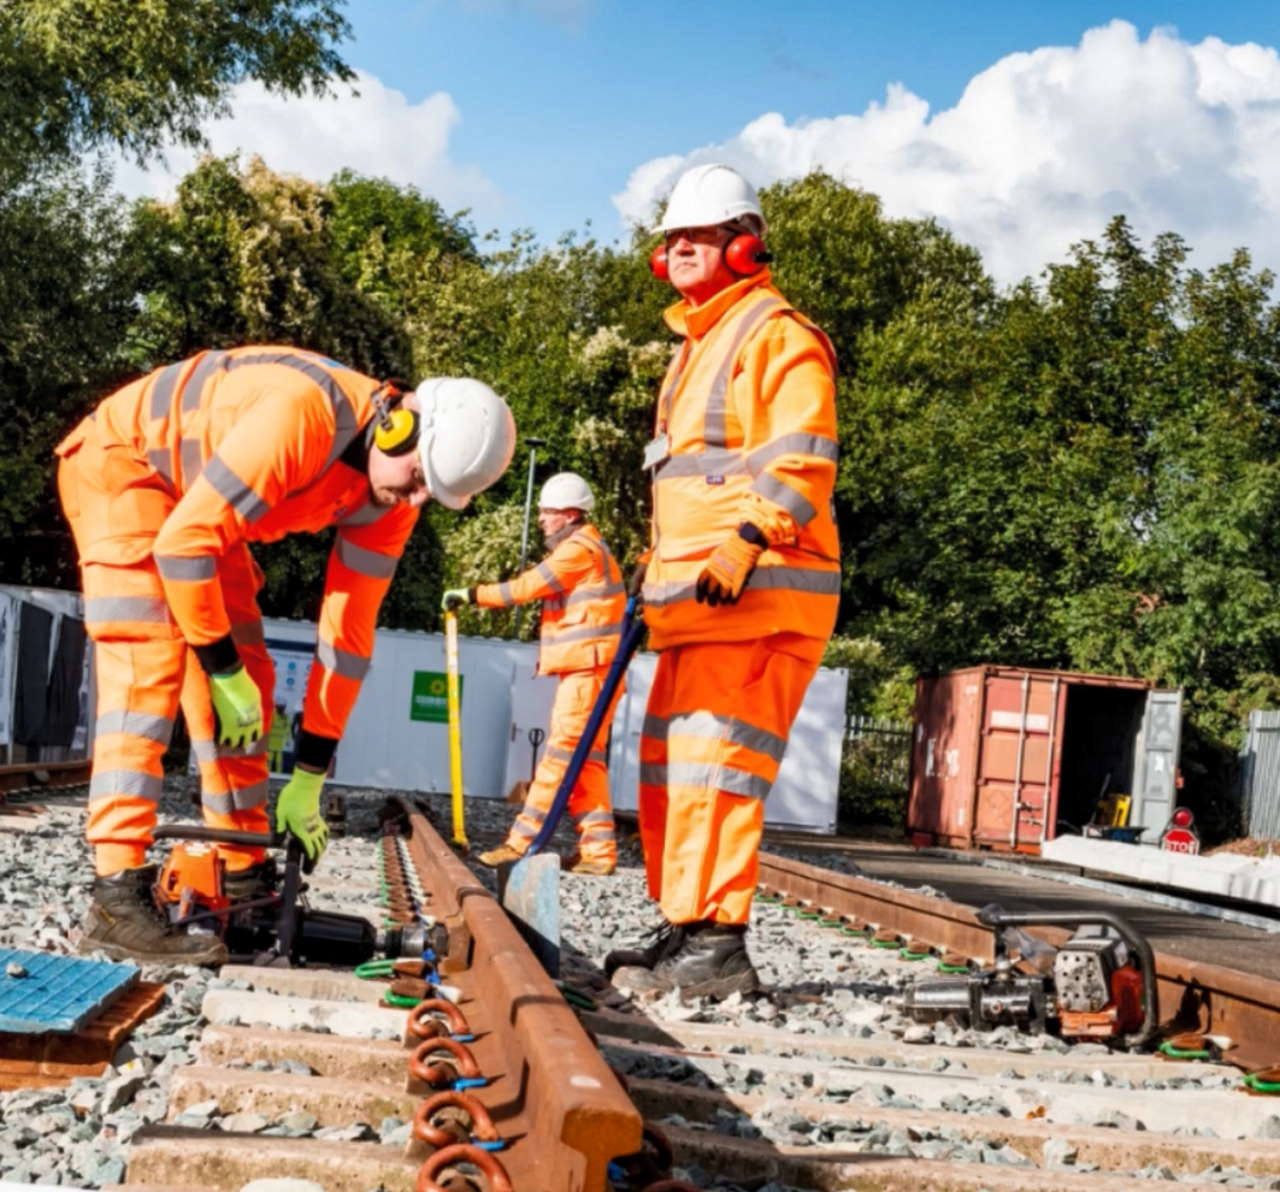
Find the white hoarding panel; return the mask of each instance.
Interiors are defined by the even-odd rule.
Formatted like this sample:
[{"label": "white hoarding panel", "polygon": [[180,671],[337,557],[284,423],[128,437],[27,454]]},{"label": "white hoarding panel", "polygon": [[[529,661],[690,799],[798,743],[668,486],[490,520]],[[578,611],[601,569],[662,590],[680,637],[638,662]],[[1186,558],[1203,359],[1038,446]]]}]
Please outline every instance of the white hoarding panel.
[{"label": "white hoarding panel", "polygon": [[530,780],[532,770],[544,755],[551,711],[558,685],[558,677],[535,675],[537,652],[535,647],[528,647],[523,657],[513,664],[510,725],[506,743],[506,766],[502,793],[507,794],[516,782]]},{"label": "white hoarding panel", "polygon": [[[847,682],[847,670],[821,668],[812,681],[789,738],[786,754],[765,808],[766,824],[832,834],[836,826],[840,754],[842,746]],[[634,811],[637,806],[639,745],[647,700],[656,664],[656,654],[645,653],[635,656],[627,673],[627,688],[615,715],[609,762],[611,798],[616,809]]]}]

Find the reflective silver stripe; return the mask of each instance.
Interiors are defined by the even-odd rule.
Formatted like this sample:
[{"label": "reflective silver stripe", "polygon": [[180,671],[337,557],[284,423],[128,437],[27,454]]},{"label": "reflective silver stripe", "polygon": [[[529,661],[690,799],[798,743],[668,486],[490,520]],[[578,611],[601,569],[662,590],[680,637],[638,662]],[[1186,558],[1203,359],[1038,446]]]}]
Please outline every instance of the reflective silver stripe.
[{"label": "reflective silver stripe", "polygon": [[264,627],[261,619],[250,622],[231,623],[231,635],[236,645],[251,645],[265,643]]},{"label": "reflective silver stripe", "polygon": [[703,710],[675,715],[670,718],[667,731],[671,734],[681,734],[731,742],[764,754],[776,762],[781,762],[786,750],[786,741],[778,735],[734,717],[726,716]]},{"label": "reflective silver stripe", "polygon": [[608,843],[616,840],[615,832],[612,827],[597,826],[581,829],[580,838],[583,843]]},{"label": "reflective silver stripe", "polygon": [[740,452],[723,448],[716,448],[697,452],[673,454],[655,469],[655,477],[659,480],[696,476],[726,476],[746,474],[748,470],[746,462]]},{"label": "reflective silver stripe", "polygon": [[[757,568],[749,577],[746,587],[753,590],[794,590],[820,595],[838,595],[840,590],[840,572],[798,568],[782,565]],[[643,596],[646,605],[658,607],[695,599],[695,581],[644,585]]]},{"label": "reflective silver stripe", "polygon": [[800,526],[804,526],[816,516],[816,509],[808,499],[784,481],[771,473],[765,472],[757,477],[752,486],[752,491],[782,507],[793,517]]},{"label": "reflective silver stripe", "polygon": [[642,735],[654,739],[665,740],[668,734],[669,726],[669,719],[646,712],[642,725]]},{"label": "reflective silver stripe", "polygon": [[217,746],[212,739],[191,739],[191,749],[198,762],[206,764],[212,763],[218,760]]},{"label": "reflective silver stripe", "polygon": [[335,434],[334,441],[324,465],[326,469],[333,464],[351,442],[359,429],[354,408],[349,397],[333,377],[317,360],[309,359],[306,355],[292,352],[260,353],[230,358],[225,366],[229,369],[257,364],[280,364],[301,372],[316,384],[328,397],[335,420]]},{"label": "reflective silver stripe", "polygon": [[136,796],[154,802],[160,799],[163,782],[162,776],[135,770],[119,769],[95,773],[92,777],[89,790],[89,800],[123,795]]},{"label": "reflective silver stripe", "polygon": [[202,450],[200,440],[183,437],[181,445],[182,485],[184,491],[190,487],[200,473],[202,466]]},{"label": "reflective silver stripe", "polygon": [[267,799],[268,784],[265,779],[248,787],[225,793],[203,793],[201,802],[204,808],[219,814],[227,815],[238,810],[248,810],[264,805]]},{"label": "reflective silver stripe", "polygon": [[748,580],[747,587],[753,589],[780,589],[800,591],[822,595],[839,595],[841,578],[839,570],[822,570],[780,566],[757,568]]},{"label": "reflective silver stripe", "polygon": [[592,810],[574,818],[579,825],[585,826],[593,824],[601,824],[613,829],[614,823],[612,814],[606,811]]},{"label": "reflective silver stripe", "polygon": [[646,785],[687,786],[698,788],[722,790],[735,795],[765,799],[770,792],[772,781],[751,773],[730,767],[701,762],[674,762],[665,766],[653,763],[641,763],[639,783]]},{"label": "reflective silver stripe", "polygon": [[803,432],[792,432],[771,441],[749,453],[746,458],[747,469],[755,476],[769,463],[781,456],[791,454],[815,456],[838,463],[839,449],[837,441],[827,437]]},{"label": "reflective silver stripe", "polygon": [[200,474],[215,490],[230,505],[248,522],[256,521],[266,514],[270,507],[251,487],[238,477],[218,455],[214,454],[209,459]]},{"label": "reflective silver stripe", "polygon": [[591,749],[588,755],[588,760],[593,761],[603,761],[607,760],[607,750],[603,748]]},{"label": "reflective silver stripe", "polygon": [[324,640],[318,640],[315,653],[317,659],[329,670],[341,676],[358,680],[364,677],[370,667],[370,660],[348,651],[339,649]]},{"label": "reflective silver stripe", "polygon": [[536,571],[551,588],[553,593],[557,595],[563,594],[565,590],[562,584],[553,569],[545,562],[545,561],[537,564]]},{"label": "reflective silver stripe", "polygon": [[95,723],[95,737],[113,733],[123,733],[168,745],[173,729],[173,720],[167,717],[129,710],[120,710],[105,713],[97,717]]},{"label": "reflective silver stripe", "polygon": [[178,556],[154,555],[154,560],[161,576],[166,579],[193,581],[213,579],[217,574],[217,561],[215,557],[206,555],[196,556]]},{"label": "reflective silver stripe", "polygon": [[539,825],[545,821],[547,813],[543,810],[525,803],[521,807],[518,816],[527,818]]},{"label": "reflective silver stripe", "polygon": [[513,592],[510,582],[503,581],[498,584],[498,597],[503,606],[509,606],[515,603]]},{"label": "reflective silver stripe", "polygon": [[224,366],[228,354],[223,351],[208,351],[201,358],[184,385],[182,393],[182,411],[188,414],[199,407],[203,389],[210,377]]},{"label": "reflective silver stripe", "polygon": [[572,591],[563,601],[563,608],[588,601],[602,599],[626,593],[624,585],[619,581],[602,585],[582,586]]},{"label": "reflective silver stripe", "polygon": [[374,578],[389,578],[394,575],[399,561],[397,557],[370,550],[351,542],[339,532],[336,543],[337,554],[341,562],[351,570],[363,575]]},{"label": "reflective silver stripe", "polygon": [[352,512],[337,520],[337,526],[361,526],[374,523],[391,510],[392,506],[377,506],[371,499]]},{"label": "reflective silver stripe", "polygon": [[176,387],[186,361],[168,365],[160,371],[152,385],[150,399],[150,416],[154,419],[163,419],[169,416]]},{"label": "reflective silver stripe", "polygon": [[707,401],[703,439],[708,448],[727,448],[727,390],[738,355],[747,340],[769,315],[785,308],[785,304],[776,299],[770,298],[758,303],[739,321],[730,344],[711,386]]},{"label": "reflective silver stripe", "polygon": [[599,626],[581,626],[554,633],[554,626],[547,626],[541,638],[541,644],[548,646],[597,638],[608,638],[621,636],[622,622],[616,622],[607,625]]},{"label": "reflective silver stripe", "polygon": [[163,598],[158,596],[122,596],[118,597],[96,597],[85,600],[85,618],[87,622],[129,621],[155,623],[171,623],[171,617],[167,604]]},{"label": "reflective silver stripe", "polygon": [[[518,816],[513,822],[509,831],[509,835],[516,836],[526,839],[532,840],[538,835],[539,828],[527,824]],[[526,813],[522,808],[521,816]]]},{"label": "reflective silver stripe", "polygon": [[147,452],[148,464],[172,487],[176,487],[174,481],[172,453],[166,446],[162,448],[150,448]]},{"label": "reflective silver stripe", "polygon": [[571,761],[575,751],[570,750],[554,745],[547,745],[544,752],[544,757],[556,760],[567,762]]}]

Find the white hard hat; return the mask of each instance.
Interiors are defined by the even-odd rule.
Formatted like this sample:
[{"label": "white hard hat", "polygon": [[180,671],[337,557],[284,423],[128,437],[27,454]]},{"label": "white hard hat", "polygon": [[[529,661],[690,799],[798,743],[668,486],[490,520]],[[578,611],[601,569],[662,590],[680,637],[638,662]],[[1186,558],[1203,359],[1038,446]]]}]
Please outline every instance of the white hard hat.
[{"label": "white hard hat", "polygon": [[548,479],[542,487],[539,499],[539,507],[546,509],[578,509],[588,513],[594,506],[594,496],[588,483],[578,474],[571,472],[561,472]]},{"label": "white hard hat", "polygon": [[757,193],[748,181],[728,165],[715,163],[696,166],[683,173],[674,186],[659,228],[664,233],[678,228],[714,226],[735,221],[750,216],[759,221],[761,235],[766,227]]},{"label": "white hard hat", "polygon": [[424,477],[432,499],[451,509],[460,510],[467,505],[472,496],[490,487],[505,473],[514,452],[516,432],[513,416],[505,401],[486,384],[476,379],[446,377],[423,380],[416,389],[421,425],[418,448]]}]

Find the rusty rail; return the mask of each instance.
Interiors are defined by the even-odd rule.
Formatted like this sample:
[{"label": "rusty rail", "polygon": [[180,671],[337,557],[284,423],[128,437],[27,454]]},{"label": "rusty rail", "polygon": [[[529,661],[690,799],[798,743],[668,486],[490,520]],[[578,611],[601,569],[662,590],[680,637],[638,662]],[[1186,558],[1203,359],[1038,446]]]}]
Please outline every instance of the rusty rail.
[{"label": "rusty rail", "polygon": [[88,758],[74,761],[50,762],[32,761],[12,764],[0,765],[0,805],[3,805],[5,795],[22,791],[50,791],[83,785],[89,783],[91,764]]},{"label": "rusty rail", "polygon": [[[642,1118],[568,1006],[490,892],[480,884],[418,809],[404,802],[402,827],[409,857],[424,894],[424,909],[448,928],[448,954],[439,960],[440,979],[458,990],[457,1009],[466,1020],[466,1062],[430,1024],[435,1014],[418,1014],[425,1036],[414,1053],[414,1078],[424,1093],[434,1091],[425,1080],[438,1067],[460,1070],[472,1060],[484,1084],[468,1090],[486,1113],[504,1148],[495,1156],[519,1192],[605,1192],[611,1160],[642,1150]],[[442,1152],[437,1152],[418,1187],[431,1188],[440,1177]],[[471,1161],[484,1169],[477,1155]]]},{"label": "rusty rail", "polygon": [[[801,904],[858,926],[865,926],[984,963],[993,960],[993,932],[979,921],[976,909],[938,897],[824,869],[764,851],[760,855],[759,887],[762,893],[781,896],[784,902]],[[1155,952],[1159,1020],[1166,1028],[1230,1036],[1235,1045],[1223,1058],[1244,1068],[1256,1069],[1280,1062],[1280,981],[1162,952]],[[1025,930],[1051,944],[1058,946],[1071,934],[1062,928],[1038,927]]]}]

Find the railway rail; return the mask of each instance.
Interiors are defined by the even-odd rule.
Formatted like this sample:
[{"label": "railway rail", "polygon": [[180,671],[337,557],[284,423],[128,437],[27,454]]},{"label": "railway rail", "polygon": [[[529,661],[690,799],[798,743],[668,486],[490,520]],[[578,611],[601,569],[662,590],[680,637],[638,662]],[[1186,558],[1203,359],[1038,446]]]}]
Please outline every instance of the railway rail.
[{"label": "railway rail", "polygon": [[[401,962],[376,981],[326,969],[224,968],[246,987],[206,993],[197,1063],[172,1075],[167,1120],[134,1136],[124,1188],[157,1192],[233,1189],[268,1174],[310,1179],[331,1192],[679,1192],[690,1188],[913,1189],[1150,1189],[1152,1179],[1176,1179],[1186,1188],[1280,1187],[1280,1097],[1246,1096],[1235,1068],[1219,1063],[1176,1064],[1149,1054],[1109,1052],[1098,1044],[1055,1051],[993,1042],[960,1047],[893,1034],[876,1021],[884,987],[853,992],[857,1010],[833,1025],[774,1025],[750,1015],[727,1021],[667,999],[641,1007],[621,1003],[602,978],[569,996],[543,972],[493,897],[432,827],[422,805],[401,801],[388,812],[378,849],[388,917],[401,924],[426,920],[447,930],[447,945],[425,966]],[[889,985],[905,983],[921,966],[873,940],[897,936],[910,957],[931,947],[988,960],[992,935],[969,907],[768,854],[762,856],[760,918],[795,939],[851,957],[873,954]],[[1161,1021],[1194,1007],[1197,1029],[1246,1029],[1234,1057],[1273,1063],[1278,984],[1158,956]],[[389,1118],[413,1123],[407,1143],[392,1145],[344,1128]],[[333,1129],[337,1138],[276,1136],[292,1114]],[[826,992],[775,991],[779,1006],[824,998]]]}]

